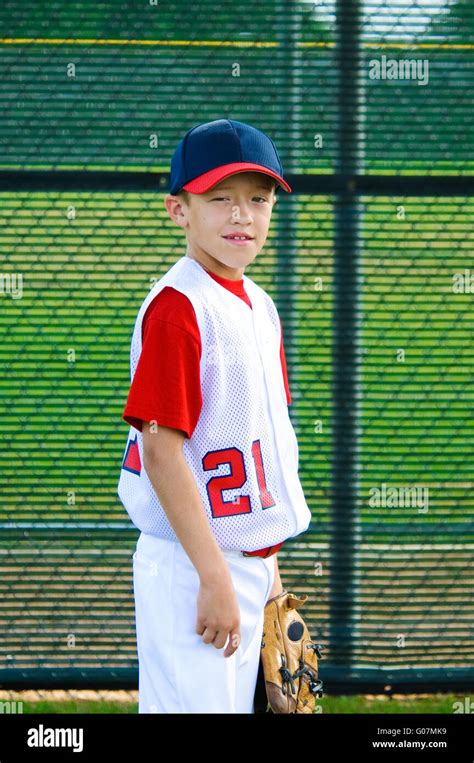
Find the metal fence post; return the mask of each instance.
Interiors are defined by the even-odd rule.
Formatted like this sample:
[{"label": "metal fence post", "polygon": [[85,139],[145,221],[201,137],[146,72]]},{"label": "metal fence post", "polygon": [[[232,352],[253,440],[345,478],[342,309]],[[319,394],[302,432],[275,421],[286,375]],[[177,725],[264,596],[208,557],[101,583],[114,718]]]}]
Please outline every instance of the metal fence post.
[{"label": "metal fence post", "polygon": [[358,501],[359,485],[360,409],[361,394],[360,373],[361,358],[360,321],[361,311],[360,238],[362,223],[362,207],[355,193],[354,176],[362,172],[363,148],[361,61],[361,21],[362,9],[360,0],[338,0],[336,7],[336,47],[338,102],[336,173],[342,181],[342,190],[335,195],[334,204],[333,356],[334,368],[332,405],[333,429],[330,518],[329,648],[335,668],[340,668],[345,675],[353,668],[356,652],[359,611],[358,596],[359,580],[358,557],[361,533]]},{"label": "metal fence post", "polygon": [[[276,139],[285,175],[298,173],[298,161],[297,152],[300,141],[301,105],[302,51],[298,46],[301,36],[301,6],[294,0],[278,0],[276,7],[277,14],[278,72],[282,79],[282,85],[279,90],[278,115]],[[296,351],[295,331],[297,314],[295,300],[298,289],[298,284],[295,264],[297,256],[298,226],[298,213],[299,205],[297,193],[288,194],[280,188],[278,195],[277,207],[278,211],[276,230],[276,266],[275,270],[276,286],[275,301],[282,319],[285,350],[288,361],[287,368],[292,400],[296,402],[299,396],[294,379],[294,364],[290,359]]]}]

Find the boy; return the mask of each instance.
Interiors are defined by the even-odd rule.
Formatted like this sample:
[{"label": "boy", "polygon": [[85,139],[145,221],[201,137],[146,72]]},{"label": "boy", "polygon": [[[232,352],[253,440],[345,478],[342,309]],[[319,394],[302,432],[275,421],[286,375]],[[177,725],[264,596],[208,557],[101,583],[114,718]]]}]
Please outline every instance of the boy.
[{"label": "boy", "polygon": [[171,162],[170,191],[164,203],[172,220],[185,231],[187,251],[152,288],[138,312],[131,344],[131,386],[123,418],[131,424],[118,487],[119,497],[140,534],[132,560],[139,671],[139,713],[253,713],[266,600],[282,592],[276,553],[286,539],[307,530],[311,517],[298,476],[298,446],[287,408],[290,402],[280,320],[271,297],[244,273],[265,244],[278,185],[289,193],[276,148],[270,138],[252,126],[233,120],[221,119],[189,129],[176,148]]}]

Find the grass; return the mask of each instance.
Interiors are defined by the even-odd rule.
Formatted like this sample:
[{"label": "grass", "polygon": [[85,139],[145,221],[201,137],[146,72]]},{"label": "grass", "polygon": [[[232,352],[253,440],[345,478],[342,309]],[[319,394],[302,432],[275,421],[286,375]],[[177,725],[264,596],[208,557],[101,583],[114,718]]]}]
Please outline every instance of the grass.
[{"label": "grass", "polygon": [[[383,695],[344,695],[338,696],[326,695],[318,700],[317,711],[327,714],[355,714],[359,713],[382,714],[454,714],[454,702],[459,702],[464,706],[466,695],[443,693],[432,695],[395,695],[391,697]],[[63,701],[53,700],[23,701],[23,714],[120,714],[127,713],[136,714],[138,710],[137,701],[133,698],[128,701],[71,699]],[[17,692],[15,696],[20,697],[21,692]]]}]

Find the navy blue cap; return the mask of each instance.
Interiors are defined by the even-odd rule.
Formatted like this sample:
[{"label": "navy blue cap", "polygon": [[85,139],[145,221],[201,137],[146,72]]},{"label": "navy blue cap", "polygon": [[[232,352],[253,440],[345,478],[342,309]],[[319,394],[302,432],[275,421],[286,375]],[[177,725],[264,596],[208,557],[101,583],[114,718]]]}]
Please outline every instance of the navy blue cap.
[{"label": "navy blue cap", "polygon": [[265,133],[250,125],[239,121],[227,119],[221,119],[201,124],[189,129],[177,146],[171,160],[169,192],[175,194],[182,189],[195,194],[204,193],[230,175],[246,171],[256,171],[273,177],[284,190],[291,193],[292,189],[283,178],[283,169],[275,144]]}]

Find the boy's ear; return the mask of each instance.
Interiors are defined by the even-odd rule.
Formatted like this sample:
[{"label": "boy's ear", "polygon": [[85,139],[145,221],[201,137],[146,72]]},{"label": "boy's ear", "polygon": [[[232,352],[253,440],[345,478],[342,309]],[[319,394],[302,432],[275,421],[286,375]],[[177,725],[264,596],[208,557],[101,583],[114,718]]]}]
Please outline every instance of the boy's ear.
[{"label": "boy's ear", "polygon": [[187,227],[187,223],[185,214],[181,205],[183,199],[176,195],[171,194],[167,194],[164,201],[167,211],[171,219],[179,226],[185,228]]}]

